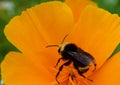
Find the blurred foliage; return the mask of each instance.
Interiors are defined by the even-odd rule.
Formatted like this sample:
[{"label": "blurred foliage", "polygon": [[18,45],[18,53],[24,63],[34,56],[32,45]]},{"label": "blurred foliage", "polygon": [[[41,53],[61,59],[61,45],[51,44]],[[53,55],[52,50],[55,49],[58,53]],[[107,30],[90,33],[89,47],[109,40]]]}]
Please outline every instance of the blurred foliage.
[{"label": "blurred foliage", "polygon": [[[40,3],[50,1],[55,1],[53,0],[0,0],[0,61],[1,63],[3,59],[6,54],[10,51],[18,51],[11,43],[6,40],[8,39],[6,39],[3,31],[4,31],[5,24],[6,25],[9,21],[10,19],[16,15],[19,15],[23,9],[24,11],[25,9],[33,6]],[[98,6],[107,10],[112,13],[118,13],[116,14],[120,15],[120,0],[92,0],[95,1],[98,5]],[[120,43],[117,48],[115,50],[113,54],[118,53],[116,52],[120,51]],[[58,0],[61,1],[65,1],[63,0]]]},{"label": "blurred foliage", "polygon": [[92,0],[95,1],[98,5],[98,6],[107,10],[112,13],[118,13],[116,14],[120,15],[120,0]]},{"label": "blurred foliage", "polygon": [[[21,11],[25,9],[33,6],[40,3],[50,1],[56,1],[54,0],[18,0],[20,1],[16,0],[13,0],[13,1],[15,4],[15,9],[13,10],[16,10],[16,14],[21,13]],[[65,1],[63,0],[56,0],[59,1]]]}]

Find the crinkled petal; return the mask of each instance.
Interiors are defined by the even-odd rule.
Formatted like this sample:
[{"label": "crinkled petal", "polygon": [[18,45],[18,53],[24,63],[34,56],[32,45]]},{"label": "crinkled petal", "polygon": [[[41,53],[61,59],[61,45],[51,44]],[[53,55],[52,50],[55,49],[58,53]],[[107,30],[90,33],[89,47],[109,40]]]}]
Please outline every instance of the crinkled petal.
[{"label": "crinkled petal", "polygon": [[46,68],[41,65],[43,64],[39,64],[39,67],[37,67],[29,60],[24,57],[26,56],[20,53],[19,53],[12,52],[8,54],[3,61],[1,65],[2,71],[2,78],[5,84],[6,85],[51,85],[49,84],[53,81],[54,77],[54,76],[51,75]]},{"label": "crinkled petal", "polygon": [[120,53],[118,53],[115,55],[102,66],[97,72],[93,74],[91,78],[93,79],[93,83],[92,81],[90,85],[120,85],[120,73],[119,75],[120,69]]}]

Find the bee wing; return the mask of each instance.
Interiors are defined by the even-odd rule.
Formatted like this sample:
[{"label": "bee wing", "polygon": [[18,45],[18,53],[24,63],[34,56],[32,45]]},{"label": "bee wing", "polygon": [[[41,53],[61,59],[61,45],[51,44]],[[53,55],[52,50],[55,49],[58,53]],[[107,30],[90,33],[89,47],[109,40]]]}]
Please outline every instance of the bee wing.
[{"label": "bee wing", "polygon": [[70,55],[75,59],[81,63],[85,65],[89,65],[90,61],[91,62],[94,64],[95,68],[92,70],[95,71],[96,69],[96,65],[97,65],[95,60],[93,56],[88,53],[84,51],[80,48],[77,49],[79,50],[75,52],[71,51],[73,52],[68,52],[69,56]]},{"label": "bee wing", "polygon": [[70,51],[72,52],[69,51],[68,53],[71,57],[72,55],[72,58],[76,59],[76,60],[85,65],[89,65],[90,61],[89,57],[85,54],[81,52],[76,52]]},{"label": "bee wing", "polygon": [[80,47],[78,50],[78,52],[81,52],[87,56],[85,57],[88,57],[90,61],[95,65],[93,66],[96,66],[96,62],[93,56],[87,52],[83,51]]}]

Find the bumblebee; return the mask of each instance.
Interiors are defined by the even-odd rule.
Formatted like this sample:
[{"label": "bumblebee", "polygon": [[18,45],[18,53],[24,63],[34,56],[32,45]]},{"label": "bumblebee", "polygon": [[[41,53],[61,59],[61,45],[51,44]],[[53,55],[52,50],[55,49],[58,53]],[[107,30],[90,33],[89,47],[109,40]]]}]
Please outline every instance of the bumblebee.
[{"label": "bumblebee", "polygon": [[61,56],[61,58],[59,58],[56,64],[56,67],[58,65],[61,60],[64,60],[68,61],[66,62],[59,67],[59,70],[57,74],[56,75],[56,80],[59,84],[59,82],[57,78],[62,70],[64,66],[69,66],[73,61],[73,65],[74,67],[77,71],[82,77],[87,79],[91,81],[93,81],[89,79],[84,76],[83,73],[87,72],[89,70],[89,66],[91,63],[92,62],[95,68],[92,70],[95,71],[96,69],[96,65],[97,65],[95,60],[93,56],[87,52],[86,52],[73,43],[64,43],[63,42],[66,37],[67,36],[65,36],[62,42],[63,44],[57,45],[50,45],[46,47],[51,47],[55,46],[59,47],[58,50],[58,52]]}]

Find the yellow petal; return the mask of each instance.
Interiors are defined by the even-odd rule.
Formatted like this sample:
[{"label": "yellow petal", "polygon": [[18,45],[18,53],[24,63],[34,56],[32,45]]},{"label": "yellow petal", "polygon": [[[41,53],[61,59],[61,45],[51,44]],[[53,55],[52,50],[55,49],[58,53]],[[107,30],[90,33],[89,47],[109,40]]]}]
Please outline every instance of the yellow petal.
[{"label": "yellow petal", "polygon": [[39,53],[39,51],[46,47],[49,44],[58,44],[63,38],[70,30],[73,26],[73,18],[72,13],[70,9],[65,3],[57,1],[51,1],[53,2],[49,2],[41,4],[29,9],[28,10],[23,12],[20,16],[14,17],[6,27],[5,30],[5,34],[8,40],[24,53],[33,54]]},{"label": "yellow petal", "polygon": [[[47,35],[52,41],[49,43],[47,44],[56,44],[60,43],[64,36],[70,32],[71,28],[73,28],[74,24],[73,15],[71,10],[65,3],[58,1],[52,1],[50,2],[44,3],[35,7],[31,8],[33,9],[28,9],[27,12],[31,18],[35,25],[38,29],[40,32],[44,31],[45,33],[40,33],[43,34],[45,36]],[[40,25],[44,28],[40,28],[39,26]]]},{"label": "yellow petal", "polygon": [[5,84],[6,85],[50,85],[50,82],[55,78],[47,71],[49,70],[45,70],[47,69],[41,65],[43,64],[39,64],[39,67],[36,67],[30,60],[26,59],[24,55],[19,53],[12,52],[7,55],[2,63],[1,68],[2,66],[2,78]]},{"label": "yellow petal", "polygon": [[44,48],[45,48],[45,41],[43,39],[41,34],[39,34],[39,33],[34,26],[28,15],[24,12],[23,12],[22,16],[24,16],[24,18],[22,17],[17,16],[13,18],[10,22],[6,27],[5,30],[5,34],[8,39],[9,41],[10,39],[10,42],[14,44],[16,47],[17,48],[22,52],[30,54],[34,54],[40,51]]},{"label": "yellow petal", "polygon": [[69,7],[70,5],[70,9],[71,8],[74,15],[75,22],[77,22],[82,11],[87,5],[92,5],[96,6],[96,5],[93,1],[89,0],[65,0],[68,5]]},{"label": "yellow petal", "polygon": [[78,25],[76,27],[73,31],[71,35],[72,36],[69,40],[71,39],[72,42],[76,43],[79,47],[88,52],[95,57],[97,64],[97,68],[99,68],[106,60],[111,54],[118,44],[120,40],[120,17],[119,19],[118,15],[114,14],[110,14],[110,13],[102,9],[95,7],[91,6],[87,6],[81,15],[79,19]]},{"label": "yellow petal", "polygon": [[[27,55],[28,56],[24,56],[28,59],[29,59],[37,65],[42,62],[45,66],[48,65],[54,64],[51,66],[54,66],[58,58],[56,55],[52,56],[50,55],[46,55],[45,51],[46,53],[48,50],[48,54],[52,54],[51,53],[55,54],[54,51],[50,52],[49,52],[52,48],[51,49],[47,48],[44,47],[46,47],[44,43],[44,41],[41,36],[42,36],[34,27],[32,23],[29,19],[29,18],[26,13],[24,13],[21,15],[25,17],[21,19],[22,18],[18,17],[13,18],[11,22],[9,23],[11,24],[8,24],[5,30],[7,36],[11,41],[12,42],[14,43],[16,47],[20,49],[23,53]],[[19,21],[24,20],[24,24],[22,21],[22,23]],[[48,63],[48,58],[49,59],[52,59],[50,60],[49,61]],[[43,53],[43,54],[41,53],[42,51]],[[25,21],[26,19],[26,23]],[[51,62],[52,61],[52,64]]]},{"label": "yellow petal", "polygon": [[120,53],[119,53],[114,56],[109,60],[95,73],[94,73],[92,77],[91,78],[95,81],[91,82],[91,84],[89,85],[120,85],[120,73],[119,75],[120,69]]}]

